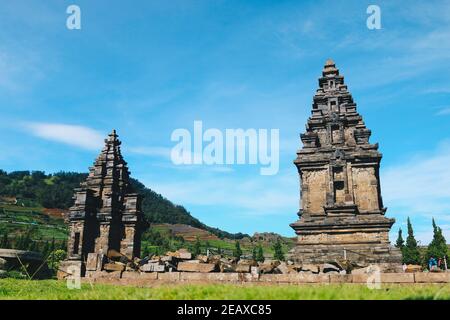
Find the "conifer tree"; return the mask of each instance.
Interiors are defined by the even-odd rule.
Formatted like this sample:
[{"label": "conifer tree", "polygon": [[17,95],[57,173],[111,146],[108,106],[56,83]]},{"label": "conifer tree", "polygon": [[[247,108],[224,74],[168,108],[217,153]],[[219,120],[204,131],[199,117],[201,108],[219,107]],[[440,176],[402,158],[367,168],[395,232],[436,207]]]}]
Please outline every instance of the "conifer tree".
[{"label": "conifer tree", "polygon": [[274,251],[274,259],[282,261],[284,260],[284,254],[282,249],[282,245],[279,239],[277,239],[277,240],[273,247]]},{"label": "conifer tree", "polygon": [[193,255],[196,256],[200,254],[201,254],[201,243],[199,238],[197,236],[196,241],[194,245],[193,251]]},{"label": "conifer tree", "polygon": [[404,240],[402,236],[402,230],[403,229],[399,228],[398,235],[398,237],[396,241],[395,247],[396,247],[402,250],[404,246]]},{"label": "conifer tree", "polygon": [[256,261],[260,262],[264,262],[265,259],[264,256],[263,248],[261,244],[259,244],[258,249],[257,257]]},{"label": "conifer tree", "polygon": [[408,235],[406,240],[406,244],[402,251],[403,257],[403,262],[407,264],[420,264],[421,262],[420,252],[419,252],[416,239],[414,237],[413,229],[409,217],[408,217],[407,221]]},{"label": "conifer tree", "polygon": [[445,256],[446,260],[448,257],[448,248],[447,246],[445,237],[443,236],[442,229],[436,225],[434,218],[432,219],[433,233],[433,238],[429,245],[428,246],[426,254],[426,259],[428,262],[428,259],[432,256],[437,259],[441,258],[442,260]]},{"label": "conifer tree", "polygon": [[252,250],[252,259],[255,261],[257,261],[257,248],[255,245]]},{"label": "conifer tree", "polygon": [[239,260],[242,255],[242,252],[239,241],[236,241],[235,244],[235,248],[233,252],[233,256]]}]

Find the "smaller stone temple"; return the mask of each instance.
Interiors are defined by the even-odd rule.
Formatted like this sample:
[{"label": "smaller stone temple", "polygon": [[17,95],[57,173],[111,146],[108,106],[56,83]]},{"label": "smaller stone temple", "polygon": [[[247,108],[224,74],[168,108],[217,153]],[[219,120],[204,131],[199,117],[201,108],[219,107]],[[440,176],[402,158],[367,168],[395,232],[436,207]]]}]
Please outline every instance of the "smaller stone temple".
[{"label": "smaller stone temple", "polygon": [[290,253],[290,259],[303,263],[322,263],[335,260],[347,260],[371,263],[398,263],[402,260],[399,250],[390,246],[388,233],[395,220],[385,217],[386,209],[383,205],[381,194],[379,171],[382,155],[378,150],[378,144],[369,143],[371,132],[366,126],[361,115],[357,112],[355,103],[344,82],[344,78],[339,72],[332,60],[327,60],[319,81],[319,87],[313,99],[311,116],[308,120],[305,133],[301,134],[303,148],[297,152],[297,157],[294,162],[300,175],[301,191],[301,208],[298,214],[300,219],[291,225],[298,237],[298,244]]},{"label": "smaller stone temple", "polygon": [[107,254],[109,250],[114,250],[128,259],[132,259],[140,256],[141,233],[148,227],[141,210],[141,196],[134,192],[130,183],[130,174],[126,163],[122,156],[120,148],[121,143],[114,129],[105,141],[105,146],[89,171],[86,181],[81,184],[80,188],[75,189],[74,204],[70,209],[68,217],[69,228],[68,251],[68,258],[64,263],[65,268],[71,265],[79,266],[83,271],[90,254],[97,258]]}]

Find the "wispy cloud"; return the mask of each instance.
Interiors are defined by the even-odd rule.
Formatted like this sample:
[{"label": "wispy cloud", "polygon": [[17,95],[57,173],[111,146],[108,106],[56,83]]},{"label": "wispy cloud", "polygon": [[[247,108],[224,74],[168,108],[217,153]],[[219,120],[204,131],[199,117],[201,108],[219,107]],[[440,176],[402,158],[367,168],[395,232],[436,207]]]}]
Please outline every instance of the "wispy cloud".
[{"label": "wispy cloud", "polygon": [[84,149],[97,150],[102,146],[104,135],[98,131],[84,126],[55,123],[28,122],[23,124],[24,129],[33,135],[37,137],[79,147]]},{"label": "wispy cloud", "polygon": [[437,112],[434,114],[440,116],[446,115],[450,115],[450,106],[442,108]]},{"label": "wispy cloud", "polygon": [[[450,143],[447,141],[442,143],[435,152],[426,154],[419,154],[402,164],[388,167],[382,173],[381,181],[382,185],[382,192],[386,206],[394,206],[398,214],[398,211],[404,212],[403,217],[408,216],[425,221],[429,220],[433,217],[439,221],[446,222],[450,221],[450,172],[449,168],[450,160]],[[420,232],[425,235],[427,226],[421,226]],[[450,230],[442,228],[447,237],[450,237]],[[423,241],[430,240],[428,236]]]}]

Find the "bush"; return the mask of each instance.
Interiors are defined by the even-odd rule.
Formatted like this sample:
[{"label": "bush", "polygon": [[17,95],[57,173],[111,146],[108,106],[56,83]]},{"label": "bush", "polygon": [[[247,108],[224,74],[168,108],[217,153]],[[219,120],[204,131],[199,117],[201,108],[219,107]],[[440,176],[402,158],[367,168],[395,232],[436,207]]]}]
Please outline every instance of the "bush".
[{"label": "bush", "polygon": [[20,271],[10,270],[12,271],[8,271],[1,273],[0,274],[0,279],[3,278],[21,279],[27,279],[27,276],[21,272]]}]

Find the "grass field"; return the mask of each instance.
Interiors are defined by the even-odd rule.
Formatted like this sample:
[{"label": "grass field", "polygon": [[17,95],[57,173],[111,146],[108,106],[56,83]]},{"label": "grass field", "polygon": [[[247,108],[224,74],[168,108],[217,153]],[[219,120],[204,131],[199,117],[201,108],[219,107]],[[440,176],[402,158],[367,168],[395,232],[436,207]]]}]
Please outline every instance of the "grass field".
[{"label": "grass field", "polygon": [[395,285],[383,286],[379,289],[371,290],[364,285],[349,284],[337,285],[304,285],[300,286],[286,285],[249,286],[233,285],[190,285],[186,284],[174,285],[167,285],[150,288],[131,287],[97,284],[93,285],[83,284],[80,290],[68,290],[64,281],[48,280],[36,281],[9,279],[2,279],[0,283],[0,299],[38,299],[49,300],[96,299],[100,300],[129,299],[135,300],[148,299],[188,300],[203,299],[212,299],[225,300],[229,299],[250,300],[255,299],[282,300],[312,300],[322,299],[331,300],[367,300],[432,299],[450,299],[450,285]]}]

